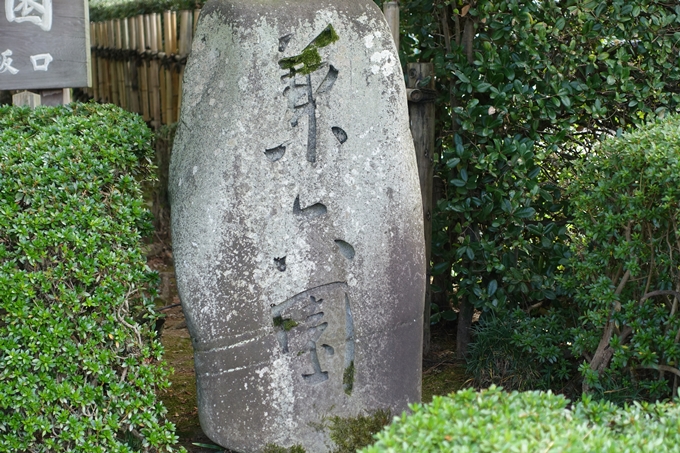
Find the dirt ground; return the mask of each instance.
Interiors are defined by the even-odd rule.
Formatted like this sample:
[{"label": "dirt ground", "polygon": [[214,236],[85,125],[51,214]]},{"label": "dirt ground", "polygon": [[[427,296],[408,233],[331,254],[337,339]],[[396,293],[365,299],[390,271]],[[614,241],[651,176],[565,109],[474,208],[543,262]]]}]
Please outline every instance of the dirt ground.
[{"label": "dirt ground", "polygon": [[[157,305],[165,316],[165,321],[161,334],[161,341],[165,349],[164,359],[173,371],[170,376],[171,386],[159,395],[168,410],[168,419],[176,425],[180,445],[185,447],[189,453],[215,453],[217,446],[202,432],[198,419],[197,411],[195,377],[192,345],[182,310],[176,288],[171,246],[166,238],[157,237],[153,243],[147,246],[148,265],[160,273],[161,279],[160,300]],[[423,402],[430,402],[433,395],[446,395],[470,384],[464,370],[464,364],[455,359],[455,330],[452,325],[433,325],[431,351],[423,358]],[[210,445],[214,448],[203,447],[195,444]]]}]

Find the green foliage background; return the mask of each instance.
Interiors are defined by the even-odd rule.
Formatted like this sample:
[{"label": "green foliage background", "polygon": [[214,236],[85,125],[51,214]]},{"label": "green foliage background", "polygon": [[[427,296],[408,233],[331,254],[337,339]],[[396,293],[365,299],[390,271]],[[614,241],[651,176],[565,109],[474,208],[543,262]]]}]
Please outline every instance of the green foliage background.
[{"label": "green foliage background", "polygon": [[15,452],[141,452],[172,451],[177,440],[173,425],[165,420],[165,409],[156,397],[156,391],[168,386],[167,372],[160,361],[162,348],[151,327],[156,317],[152,301],[158,276],[149,270],[140,248],[141,238],[151,232],[150,215],[143,205],[139,180],[151,178],[151,132],[139,117],[110,105],[72,104],[67,107],[35,109],[0,106],[0,450]]},{"label": "green foliage background", "polygon": [[[564,193],[570,181],[563,176],[580,156],[588,155],[603,138],[616,136],[635,126],[678,111],[680,70],[677,63],[680,34],[680,5],[659,1],[626,2],[622,0],[506,1],[411,0],[401,2],[401,61],[433,61],[439,97],[437,104],[438,142],[436,211],[433,223],[434,320],[458,309],[458,352],[461,357],[468,353],[466,335],[474,309],[497,316],[512,328],[511,344],[527,357],[540,358],[551,370],[553,384],[567,380],[575,372],[564,360],[571,352],[566,338],[555,330],[579,326],[578,313],[569,289],[560,285],[560,275],[571,270],[572,257],[568,227],[574,222]],[[590,357],[585,350],[576,348],[575,353]],[[605,325],[594,323],[593,329],[603,329]],[[520,308],[526,315],[514,316]],[[546,316],[554,321],[536,320]]]}]

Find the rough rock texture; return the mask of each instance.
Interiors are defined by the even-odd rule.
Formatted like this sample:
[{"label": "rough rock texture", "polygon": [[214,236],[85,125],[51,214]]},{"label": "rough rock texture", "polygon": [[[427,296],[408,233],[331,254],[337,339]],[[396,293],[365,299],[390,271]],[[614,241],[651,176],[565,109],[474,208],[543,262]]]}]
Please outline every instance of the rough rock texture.
[{"label": "rough rock texture", "polygon": [[182,112],[171,161],[170,178],[173,241],[178,287],[195,351],[201,426],[207,435],[222,446],[242,452],[259,451],[268,443],[286,446],[301,444],[310,452],[324,452],[332,446],[320,425],[327,415],[351,416],[389,407],[396,415],[420,398],[422,325],[425,273],[422,213],[416,164],[409,128],[403,78],[390,33],[378,8],[369,0],[322,1],[223,0],[209,2],[203,9],[185,77]]}]

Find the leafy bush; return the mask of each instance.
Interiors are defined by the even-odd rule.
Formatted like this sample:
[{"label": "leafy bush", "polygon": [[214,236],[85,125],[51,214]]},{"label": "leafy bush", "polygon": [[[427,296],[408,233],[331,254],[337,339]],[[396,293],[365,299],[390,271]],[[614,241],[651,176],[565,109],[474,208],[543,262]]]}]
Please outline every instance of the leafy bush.
[{"label": "leafy bush", "polygon": [[156,397],[156,391],[168,386],[167,373],[160,362],[162,347],[154,337],[151,324],[156,317],[151,299],[158,276],[150,271],[140,250],[140,239],[151,231],[150,216],[143,206],[138,179],[149,178],[150,132],[141,119],[116,107],[73,104],[67,107],[30,109],[10,107],[0,107],[0,451],[23,452],[96,452],[171,451],[176,439],[173,425],[165,420],[165,409]]},{"label": "leafy bush", "polygon": [[572,236],[574,256],[570,263],[572,271],[564,281],[573,291],[580,308],[581,324],[575,332],[574,352],[589,359],[581,368],[584,375],[584,391],[593,388],[601,390],[633,386],[640,388],[647,397],[653,399],[671,396],[671,388],[676,389],[680,358],[680,238],[680,116],[672,116],[615,139],[607,140],[580,161],[574,170],[569,189],[574,225]]},{"label": "leafy bush", "polygon": [[511,313],[497,316],[492,313],[482,317],[474,328],[474,341],[470,346],[470,353],[467,362],[467,371],[473,376],[475,388],[485,388],[491,385],[499,385],[507,389],[520,391],[534,389],[546,390],[559,388],[564,391],[564,386],[570,377],[574,374],[575,368],[568,356],[571,331],[564,326],[569,325],[568,313],[554,310],[541,316],[533,317],[518,309]]},{"label": "leafy bush", "polygon": [[434,281],[449,300],[439,301],[441,311],[456,304],[466,316],[459,316],[459,353],[465,353],[465,335],[472,317],[472,308],[490,311],[497,306],[508,306],[506,313],[542,302],[547,305],[561,294],[555,280],[568,255],[564,207],[558,175],[579,153],[587,153],[602,137],[678,110],[680,103],[680,68],[677,47],[680,14],[676,3],[658,0],[600,2],[592,0],[535,1],[521,0],[493,1],[401,0],[401,61],[433,61],[437,86],[438,146],[435,171],[442,183],[433,220],[433,273],[441,274]]},{"label": "leafy bush", "polygon": [[446,397],[438,396],[428,405],[416,404],[411,406],[413,413],[409,415],[404,414],[376,436],[377,443],[360,451],[366,453],[391,452],[434,452],[445,451],[468,452],[497,452],[514,451],[537,452],[675,452],[680,451],[680,408],[676,403],[654,404],[642,403],[620,408],[611,403],[588,399],[572,404],[562,396],[544,392],[507,393],[496,387],[477,393],[472,389],[463,390]]}]

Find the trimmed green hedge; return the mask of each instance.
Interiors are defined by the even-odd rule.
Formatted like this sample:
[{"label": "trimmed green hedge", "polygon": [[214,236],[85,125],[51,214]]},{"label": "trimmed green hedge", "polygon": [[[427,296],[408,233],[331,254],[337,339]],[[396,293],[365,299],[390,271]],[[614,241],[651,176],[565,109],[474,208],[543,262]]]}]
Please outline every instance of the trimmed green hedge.
[{"label": "trimmed green hedge", "polygon": [[161,13],[165,11],[191,10],[201,8],[206,0],[130,0],[126,1],[114,0],[91,0],[89,3],[90,21],[96,22],[114,19],[121,19],[136,16],[142,14]]},{"label": "trimmed green hedge", "polygon": [[140,248],[140,239],[151,231],[150,215],[144,207],[139,181],[150,178],[151,132],[140,118],[112,105],[76,104],[67,107],[29,108],[0,107],[0,452],[137,452],[171,451],[177,440],[173,425],[165,420],[165,409],[156,397],[156,391],[169,385],[161,360],[162,348],[151,327],[156,316],[152,301],[158,278],[148,267]]},{"label": "trimmed green hedge", "polygon": [[608,402],[588,400],[571,404],[564,396],[543,392],[508,393],[496,386],[477,393],[471,389],[463,390],[446,397],[435,396],[431,404],[412,404],[412,415],[403,415],[377,435],[377,443],[360,451],[364,453],[393,452],[437,452],[444,451],[467,452],[613,452],[680,452],[680,407],[674,403],[653,404],[639,403],[621,408]]}]

